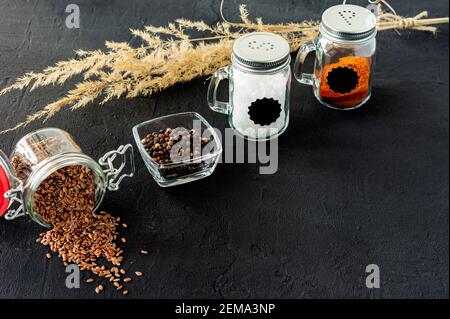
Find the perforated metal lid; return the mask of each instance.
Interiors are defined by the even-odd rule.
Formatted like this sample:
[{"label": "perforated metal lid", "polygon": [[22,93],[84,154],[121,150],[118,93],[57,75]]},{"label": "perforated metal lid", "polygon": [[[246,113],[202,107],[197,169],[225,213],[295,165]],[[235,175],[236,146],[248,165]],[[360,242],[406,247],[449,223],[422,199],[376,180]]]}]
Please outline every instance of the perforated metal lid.
[{"label": "perforated metal lid", "polygon": [[321,33],[326,37],[336,42],[364,42],[374,37],[377,31],[376,26],[377,19],[375,15],[369,10],[363,7],[355,5],[337,5],[327,9],[323,14],[320,29]]},{"label": "perforated metal lid", "polygon": [[290,48],[288,42],[280,36],[272,33],[264,32],[255,32],[244,35],[236,40],[233,47],[232,61],[235,66],[246,71],[259,73],[272,72],[285,67],[290,61]]}]

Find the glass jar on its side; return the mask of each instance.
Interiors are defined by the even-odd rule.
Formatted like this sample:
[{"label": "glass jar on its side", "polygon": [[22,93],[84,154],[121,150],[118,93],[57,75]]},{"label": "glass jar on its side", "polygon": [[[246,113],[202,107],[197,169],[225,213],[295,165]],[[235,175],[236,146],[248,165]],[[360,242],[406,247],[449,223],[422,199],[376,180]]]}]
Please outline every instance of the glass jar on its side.
[{"label": "glass jar on its side", "polygon": [[[358,108],[367,102],[371,97],[374,66],[374,59],[376,51],[376,17],[372,12],[365,8],[353,5],[338,5],[328,9],[323,13],[319,36],[314,41],[306,43],[299,49],[294,68],[294,76],[300,83],[312,86],[314,94],[318,101],[328,107],[340,110],[349,110]],[[308,54],[315,51],[316,55],[313,74],[303,73],[302,68]]]},{"label": "glass jar on its side", "polygon": [[[118,149],[107,153],[97,162],[85,154],[74,140],[71,135],[64,131],[56,128],[44,128],[24,136],[15,146],[9,159],[0,150],[0,176],[1,182],[0,195],[4,195],[0,216],[5,213],[5,219],[12,219],[27,214],[37,223],[46,227],[50,226],[37,210],[35,204],[36,193],[43,182],[54,173],[64,168],[77,166],[82,167],[82,171],[92,175],[92,179],[95,191],[95,198],[92,204],[93,211],[96,211],[102,202],[107,190],[116,191],[124,177],[132,177],[134,173],[133,149],[131,143]],[[130,172],[124,173],[125,169],[129,168]],[[120,166],[115,169],[114,164]],[[11,208],[16,204],[18,208]]]}]

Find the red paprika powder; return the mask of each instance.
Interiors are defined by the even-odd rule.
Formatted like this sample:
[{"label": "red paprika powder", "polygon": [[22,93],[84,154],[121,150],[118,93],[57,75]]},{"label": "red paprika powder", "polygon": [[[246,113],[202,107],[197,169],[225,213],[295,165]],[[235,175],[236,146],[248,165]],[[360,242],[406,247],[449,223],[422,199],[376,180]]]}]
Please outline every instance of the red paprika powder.
[{"label": "red paprika powder", "polygon": [[369,59],[364,57],[349,56],[340,58],[338,62],[325,66],[322,71],[319,91],[320,98],[325,102],[333,106],[343,108],[351,108],[356,106],[364,100],[369,94],[371,64]]}]

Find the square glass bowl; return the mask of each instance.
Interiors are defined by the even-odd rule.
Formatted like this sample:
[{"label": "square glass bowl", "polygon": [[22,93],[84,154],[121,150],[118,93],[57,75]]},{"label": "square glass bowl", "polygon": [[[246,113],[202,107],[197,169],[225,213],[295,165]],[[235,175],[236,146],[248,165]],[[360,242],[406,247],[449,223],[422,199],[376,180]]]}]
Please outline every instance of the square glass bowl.
[{"label": "square glass bowl", "polygon": [[[168,187],[182,184],[194,181],[208,176],[212,174],[219,160],[222,153],[222,144],[217,134],[210,124],[200,115],[195,112],[186,112],[161,117],[141,123],[133,127],[133,135],[139,151],[147,168],[152,176],[159,186],[164,187]],[[145,149],[142,141],[148,134],[162,130],[166,130],[168,128],[177,129],[175,128],[193,129],[200,133],[201,137],[205,137],[209,139],[208,143],[202,150],[200,156],[169,163],[161,164],[155,161]]]}]

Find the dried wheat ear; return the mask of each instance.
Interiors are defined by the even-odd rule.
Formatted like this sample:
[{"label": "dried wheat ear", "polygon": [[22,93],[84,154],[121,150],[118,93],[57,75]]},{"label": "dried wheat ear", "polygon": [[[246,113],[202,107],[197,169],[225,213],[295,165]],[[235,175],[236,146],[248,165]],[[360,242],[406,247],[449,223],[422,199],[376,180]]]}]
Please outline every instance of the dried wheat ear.
[{"label": "dried wheat ear", "polygon": [[[106,50],[85,51],[81,50],[76,51],[76,58],[59,62],[37,73],[30,72],[18,78],[14,83],[0,91],[2,95],[14,90],[29,87],[31,91],[37,88],[52,85],[62,85],[76,75],[82,75],[83,79],[61,99],[45,106],[42,110],[30,115],[22,122],[11,128],[3,130],[0,134],[15,130],[39,119],[48,119],[64,108],[77,109],[98,100],[101,105],[114,98],[125,97],[149,96],[175,84],[210,75],[219,68],[229,64],[233,41],[247,32],[262,31],[277,33],[288,41],[292,51],[296,51],[302,44],[315,38],[319,31],[319,21],[305,21],[296,23],[274,24],[265,24],[260,17],[254,21],[250,20],[245,5],[239,7],[241,23],[223,22],[210,26],[202,21],[192,21],[185,19],[178,19],[164,27],[147,26],[142,30],[131,29],[131,33],[142,40],[142,44],[134,48],[127,43],[106,41]],[[380,13],[377,26],[380,31],[394,29],[410,29],[435,32],[434,24],[448,23],[448,18],[426,19],[428,13],[424,11],[412,18],[405,18],[388,13]],[[203,33],[203,37],[191,37],[192,31]]]}]

